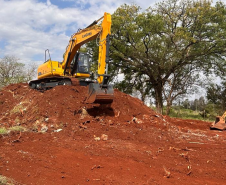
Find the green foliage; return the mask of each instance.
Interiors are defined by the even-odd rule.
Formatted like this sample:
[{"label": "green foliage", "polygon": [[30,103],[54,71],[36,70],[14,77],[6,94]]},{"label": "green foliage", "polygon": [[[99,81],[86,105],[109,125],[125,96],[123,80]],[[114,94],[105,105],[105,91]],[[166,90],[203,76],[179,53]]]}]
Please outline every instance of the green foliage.
[{"label": "green foliage", "polygon": [[188,119],[197,119],[214,121],[217,115],[218,116],[222,116],[225,111],[225,107],[223,110],[221,104],[215,104],[209,101],[209,102],[204,99],[204,97],[200,97],[199,99],[191,100],[190,101],[187,99],[181,103],[181,107],[180,105],[176,105],[172,107],[171,107],[169,115],[173,117],[178,117]]},{"label": "green foliage", "polygon": [[123,5],[116,10],[112,17],[113,24],[112,29],[113,37],[111,50],[112,54],[111,56],[114,62],[114,66],[120,68],[121,72],[128,76],[132,77],[134,82],[139,84],[138,79],[147,78],[139,83],[143,85],[136,85],[139,89],[151,87],[154,91],[156,103],[163,104],[163,92],[168,87],[168,92],[173,91],[175,95],[165,93],[165,98],[173,99],[178,95],[186,93],[188,88],[183,86],[188,83],[190,88],[199,77],[191,74],[197,70],[201,70],[206,73],[211,73],[210,67],[222,74],[225,72],[225,47],[221,44],[226,42],[226,30],[223,26],[225,23],[225,17],[220,12],[225,12],[225,6],[221,3],[215,7],[211,6],[211,1],[190,1],[168,0],[157,4],[155,8],[150,8],[142,13],[140,7],[132,5]]},{"label": "green foliage", "polygon": [[24,127],[22,126],[15,126],[8,128],[8,129],[4,127],[1,127],[0,130],[0,134],[4,134],[2,135],[7,134],[11,131],[19,131],[24,132],[28,130]]},{"label": "green foliage", "polygon": [[221,87],[220,85],[211,83],[207,88],[207,99],[211,102],[215,104],[217,104],[221,102]]},{"label": "green foliage", "polygon": [[194,111],[190,109],[184,109],[186,108],[175,106],[177,107],[172,107],[169,115],[171,117],[173,117],[185,119],[193,119],[198,120],[213,121],[215,120],[215,116],[214,116],[210,114],[205,114],[205,116],[203,116],[203,112],[198,111]]},{"label": "green foliage", "polygon": [[0,128],[0,134],[7,134],[8,133],[7,129],[3,127],[4,128]]},{"label": "green foliage", "polygon": [[210,116],[210,117],[215,118],[217,116],[221,116],[225,111],[226,110],[222,110],[222,108],[220,104],[218,104],[208,103],[206,106],[206,110]]},{"label": "green foliage", "polygon": [[91,41],[86,44],[86,48],[88,53],[92,58],[91,69],[90,71],[94,73],[95,72],[97,71],[98,65],[98,56],[99,52],[98,52],[99,50],[96,40],[92,40],[94,41]]},{"label": "green foliage", "polygon": [[26,131],[28,130],[24,127],[22,126],[21,126],[14,126],[8,129],[11,131],[23,131],[21,132]]},{"label": "green foliage", "polygon": [[4,58],[0,59],[0,88],[1,88],[8,85],[12,83],[26,82],[30,80],[31,80],[35,73],[36,69],[36,65],[34,64],[30,64],[30,66],[26,67],[25,68],[25,64],[19,62],[19,59],[13,56],[5,56]]},{"label": "green foliage", "polygon": [[[226,60],[225,62],[226,52],[225,46],[226,44],[226,8],[224,4],[219,1],[214,7],[210,1],[204,0],[191,1],[189,0],[165,0],[142,12],[140,6],[124,4],[117,9],[112,16],[112,31],[110,52],[110,56],[112,64],[110,65],[111,73],[116,76],[120,73],[124,74],[125,78],[123,82],[119,82],[115,85],[125,92],[131,93],[138,90],[143,97],[152,96],[155,100],[158,112],[161,112],[164,100],[166,100],[169,108],[177,97],[187,93],[192,89],[195,83],[200,85],[199,78],[200,70],[206,75],[212,73],[219,75],[225,75]],[[91,49],[95,58],[98,54],[98,52]]]},{"label": "green foliage", "polygon": [[222,81],[220,85],[216,84],[210,83],[207,88],[207,98],[209,102],[210,108],[212,107],[215,108],[215,109],[218,114],[219,115],[224,114],[222,113],[226,111],[226,81]]}]

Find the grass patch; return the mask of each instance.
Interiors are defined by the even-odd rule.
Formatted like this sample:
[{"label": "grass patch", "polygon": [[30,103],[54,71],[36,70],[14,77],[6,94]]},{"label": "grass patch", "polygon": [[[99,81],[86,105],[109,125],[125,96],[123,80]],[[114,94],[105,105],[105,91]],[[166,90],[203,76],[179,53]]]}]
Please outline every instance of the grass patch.
[{"label": "grass patch", "polygon": [[15,106],[10,112],[11,114],[20,113],[22,109],[23,111],[24,108],[22,104],[19,104]]},{"label": "grass patch", "polygon": [[3,176],[0,175],[0,184],[3,185],[7,184],[7,178]]},{"label": "grass patch", "polygon": [[22,126],[21,126],[14,126],[8,129],[11,131],[23,131],[21,132],[26,131],[28,130],[24,127]]},{"label": "grass patch", "polygon": [[[0,128],[0,135],[8,134],[10,131],[19,131],[23,132],[28,130],[24,127],[22,126],[14,126],[12,127],[11,127],[7,129],[4,127]],[[1,185],[1,182],[0,184]]]},{"label": "grass patch", "polygon": [[3,127],[4,128],[0,128],[0,134],[7,134],[8,132],[8,130],[7,129]]},{"label": "grass patch", "polygon": [[0,175],[0,185],[16,185],[20,184],[18,183],[12,179],[8,178],[4,176]]},{"label": "grass patch", "polygon": [[26,111],[27,108],[26,107],[24,104],[29,104],[29,102],[25,101],[23,102],[21,102],[15,106],[14,107],[10,112],[10,114],[21,113],[21,111]]},{"label": "grass patch", "polygon": [[210,122],[215,120],[215,117],[213,117],[208,114],[204,117],[202,116],[202,112],[196,111],[194,111],[190,109],[180,108],[181,109],[175,108],[171,108],[171,110],[169,116],[172,117],[186,119],[199,120],[206,121],[210,121]]}]

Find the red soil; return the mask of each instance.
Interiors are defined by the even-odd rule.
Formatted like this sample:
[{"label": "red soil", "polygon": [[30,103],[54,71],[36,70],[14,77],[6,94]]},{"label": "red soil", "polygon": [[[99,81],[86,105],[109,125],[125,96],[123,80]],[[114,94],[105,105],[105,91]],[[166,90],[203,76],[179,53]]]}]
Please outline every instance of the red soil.
[{"label": "red soil", "polygon": [[0,127],[9,127],[20,125],[27,128],[27,132],[13,131],[4,135],[0,135],[0,174],[13,179],[21,184],[38,184],[42,185],[59,184],[156,184],[226,184],[226,176],[225,172],[226,162],[226,137],[224,132],[209,130],[210,123],[201,121],[176,119],[160,115],[147,107],[139,100],[116,90],[114,101],[110,107],[100,107],[99,105],[85,104],[85,99],[87,91],[87,87],[71,86],[59,86],[43,93],[28,88],[27,84],[13,84],[0,91]]}]

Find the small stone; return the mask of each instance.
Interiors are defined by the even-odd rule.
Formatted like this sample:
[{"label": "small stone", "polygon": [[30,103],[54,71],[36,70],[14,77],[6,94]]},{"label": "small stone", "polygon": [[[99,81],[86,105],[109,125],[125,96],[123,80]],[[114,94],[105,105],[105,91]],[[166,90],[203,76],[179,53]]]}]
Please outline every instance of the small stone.
[{"label": "small stone", "polygon": [[63,130],[61,129],[56,129],[58,130],[54,130],[54,132],[59,132]]},{"label": "small stone", "polygon": [[39,131],[43,132],[47,132],[48,128],[47,125],[43,124],[41,126],[41,130]]},{"label": "small stone", "polygon": [[114,123],[113,124],[112,120],[110,120],[108,121],[109,125],[113,125]]},{"label": "small stone", "polygon": [[100,141],[100,137],[94,137],[95,142],[96,141]]},{"label": "small stone", "polygon": [[143,121],[135,117],[132,119],[132,122],[140,124],[144,122]]},{"label": "small stone", "polygon": [[108,140],[108,135],[104,134],[101,135],[101,140],[105,141]]}]

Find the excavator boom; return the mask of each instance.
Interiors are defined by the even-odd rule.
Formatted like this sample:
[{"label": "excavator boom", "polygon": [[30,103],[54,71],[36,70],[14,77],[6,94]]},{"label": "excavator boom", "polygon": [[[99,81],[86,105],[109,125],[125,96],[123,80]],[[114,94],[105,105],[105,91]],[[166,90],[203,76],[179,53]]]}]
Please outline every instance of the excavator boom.
[{"label": "excavator boom", "polygon": [[[30,88],[37,89],[43,91],[54,87],[58,85],[71,85],[76,84],[74,78],[79,79],[79,85],[89,85],[89,90],[88,95],[86,101],[88,103],[95,103],[108,104],[112,103],[113,99],[113,92],[114,94],[113,86],[108,84],[109,79],[110,75],[108,75],[109,49],[110,36],[111,24],[111,16],[108,12],[103,14],[105,15],[85,28],[80,30],[76,33],[72,35],[63,57],[63,61],[61,62],[51,60],[50,55],[48,60],[45,60],[44,64],[40,65],[38,68],[38,79],[29,82]],[[90,77],[90,66],[89,57],[87,54],[79,52],[80,47],[84,44],[88,42],[97,38],[99,36],[99,46],[98,69],[98,76],[96,80],[86,79]],[[98,22],[103,19],[101,25],[97,25]],[[49,50],[46,50],[45,55],[46,57],[47,52]]]}]

